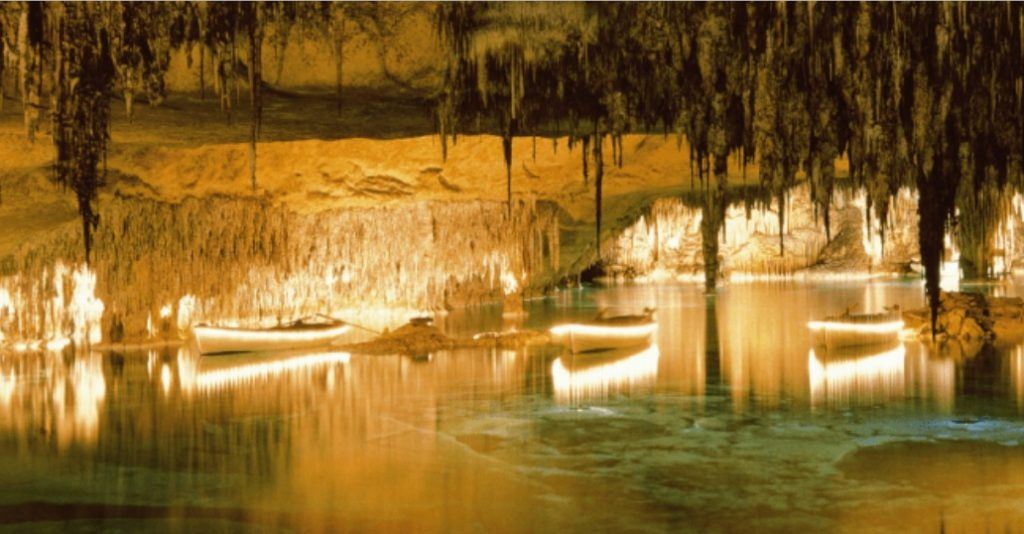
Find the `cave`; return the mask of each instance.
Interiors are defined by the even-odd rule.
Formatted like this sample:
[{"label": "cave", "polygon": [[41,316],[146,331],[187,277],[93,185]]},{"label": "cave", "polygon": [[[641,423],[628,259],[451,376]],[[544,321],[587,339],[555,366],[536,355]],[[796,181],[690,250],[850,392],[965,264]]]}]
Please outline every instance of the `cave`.
[{"label": "cave", "polygon": [[[963,530],[1019,527],[1020,477],[993,475],[992,466],[1012,466],[1024,424],[1024,9],[1019,3],[726,2],[25,2],[0,2],[0,488],[0,523],[16,529],[393,531],[504,530]],[[939,469],[929,462],[947,462],[945,473],[970,484],[938,490]],[[884,465],[903,474],[905,484],[875,476]]]}]

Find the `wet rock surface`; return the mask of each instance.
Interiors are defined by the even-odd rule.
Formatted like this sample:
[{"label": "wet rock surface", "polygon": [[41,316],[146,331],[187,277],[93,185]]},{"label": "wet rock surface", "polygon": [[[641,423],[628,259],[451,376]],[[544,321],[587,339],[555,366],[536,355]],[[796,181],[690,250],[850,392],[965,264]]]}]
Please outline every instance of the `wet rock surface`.
[{"label": "wet rock surface", "polygon": [[362,354],[393,354],[414,355],[427,354],[438,351],[471,348],[514,348],[535,343],[546,343],[549,336],[540,332],[525,330],[517,330],[505,332],[487,332],[472,338],[451,338],[432,325],[415,322],[411,322],[392,331],[386,331],[374,339],[364,342],[341,346],[346,351]]},{"label": "wet rock surface", "polygon": [[[941,298],[941,302],[936,322],[936,340],[954,339],[973,344],[979,344],[987,341],[1003,343],[1018,341],[1024,337],[1024,300],[1018,297],[991,297],[979,293],[943,292]],[[931,338],[930,310],[926,307],[904,312],[904,320],[908,327],[915,329],[922,339]]]}]

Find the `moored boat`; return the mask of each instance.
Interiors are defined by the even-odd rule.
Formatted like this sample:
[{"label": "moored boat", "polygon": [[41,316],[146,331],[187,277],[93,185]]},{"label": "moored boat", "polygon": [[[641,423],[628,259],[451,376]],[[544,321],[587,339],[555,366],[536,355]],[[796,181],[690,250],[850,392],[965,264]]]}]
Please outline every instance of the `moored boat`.
[{"label": "moored boat", "polygon": [[644,314],[636,315],[607,316],[602,312],[593,321],[557,325],[549,330],[553,342],[567,346],[571,352],[576,353],[644,346],[652,343],[658,325],[653,317],[654,309],[646,309]]},{"label": "moored boat", "polygon": [[261,351],[303,349],[328,345],[332,341],[349,332],[351,326],[343,321],[332,319],[321,321],[305,318],[288,324],[265,329],[249,328],[221,327],[206,325],[193,326],[193,336],[200,354],[217,354],[239,352],[256,352]]},{"label": "moored boat", "polygon": [[904,325],[899,306],[896,306],[880,313],[853,314],[848,311],[840,315],[826,317],[822,320],[808,322],[808,326],[812,333],[814,346],[821,347],[831,350],[847,347],[878,345],[897,342]]}]

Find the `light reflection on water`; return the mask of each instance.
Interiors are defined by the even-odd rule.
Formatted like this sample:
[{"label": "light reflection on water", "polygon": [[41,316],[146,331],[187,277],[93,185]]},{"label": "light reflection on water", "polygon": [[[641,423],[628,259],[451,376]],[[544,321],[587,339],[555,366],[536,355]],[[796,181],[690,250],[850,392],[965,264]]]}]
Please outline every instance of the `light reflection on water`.
[{"label": "light reflection on water", "polygon": [[654,384],[656,380],[660,353],[656,343],[644,348],[608,351],[602,354],[564,354],[555,359],[551,366],[551,375],[555,399],[560,402],[569,403],[607,400],[610,395],[619,394],[634,394]]},{"label": "light reflection on water", "polygon": [[[600,306],[627,311],[655,305],[660,325],[655,346],[609,354],[573,356],[549,346],[516,351],[460,351],[436,354],[428,361],[399,356],[363,356],[337,352],[197,357],[187,347],[128,354],[21,354],[0,356],[0,524],[26,525],[49,517],[93,524],[100,519],[127,521],[130,530],[276,528],[316,531],[381,529],[452,530],[588,528],[683,529],[739,529],[764,520],[780,530],[879,526],[879,515],[865,515],[894,488],[887,482],[845,472],[862,451],[891,442],[982,442],[1007,446],[1024,441],[1024,348],[988,349],[971,359],[908,342],[859,352],[819,353],[810,348],[807,320],[850,307],[873,310],[894,304],[915,308],[923,302],[919,283],[876,282],[868,284],[733,284],[709,299],[695,285],[643,286],[565,292],[529,303],[521,327],[534,328],[592,316]],[[943,507],[974,505],[974,494],[958,495],[955,503],[922,487],[906,496],[906,512],[888,525],[949,526]],[[448,315],[441,323],[453,336],[500,328],[504,320],[495,308]],[[950,472],[973,469],[966,464],[933,466]],[[987,511],[1003,502],[987,494]],[[936,476],[924,466],[916,476]]]}]

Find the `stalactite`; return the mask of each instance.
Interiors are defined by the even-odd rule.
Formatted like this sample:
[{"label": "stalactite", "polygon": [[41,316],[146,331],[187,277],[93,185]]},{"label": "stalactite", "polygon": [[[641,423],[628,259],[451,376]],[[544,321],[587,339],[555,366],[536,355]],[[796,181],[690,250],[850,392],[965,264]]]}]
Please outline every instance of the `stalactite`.
[{"label": "stalactite", "polygon": [[22,102],[24,125],[27,137],[33,141],[41,121],[41,106],[43,61],[44,27],[45,12],[43,3],[38,2],[25,2],[19,20],[18,34],[19,84]]},{"label": "stalactite", "polygon": [[593,152],[595,168],[595,234],[596,256],[597,262],[600,263],[602,258],[601,241],[602,206],[603,196],[603,177],[604,173],[603,148],[603,134],[595,125],[595,131],[593,143]]},{"label": "stalactite", "polygon": [[506,170],[507,200],[507,213],[509,218],[511,218],[512,208],[512,149],[514,130],[513,119],[507,119],[506,125],[503,130],[502,143],[503,154]]},{"label": "stalactite", "polygon": [[345,28],[345,17],[341,10],[344,8],[339,3],[336,8],[337,10],[337,20],[332,20],[333,38],[332,40],[335,60],[335,86],[336,112],[340,117],[342,110],[343,82],[344,52],[344,42],[346,37]]},{"label": "stalactite", "polygon": [[778,234],[779,240],[779,256],[785,256],[785,225],[786,197],[785,190],[777,196],[778,206],[778,222],[779,230]]},{"label": "stalactite", "polygon": [[257,186],[257,144],[261,128],[263,103],[262,98],[262,37],[262,6],[258,3],[252,3],[248,5],[249,12],[248,36],[249,44],[249,63],[250,113],[251,117],[249,158],[250,174],[252,189],[255,193]]},{"label": "stalactite", "polygon": [[92,233],[100,222],[94,204],[104,177],[98,167],[104,161],[109,137],[109,96],[114,76],[114,69],[110,60],[109,43],[96,26],[96,4],[67,4],[53,11],[57,38],[54,56],[54,88],[57,106],[53,115],[53,138],[56,154],[54,165],[55,181],[75,192],[81,217],[86,262],[90,261]]},{"label": "stalactite", "polygon": [[[455,74],[447,77],[448,87],[463,90],[468,97],[457,103],[453,115],[486,116],[512,112],[528,114],[542,109],[544,119],[589,117],[605,121],[612,139],[612,164],[622,165],[622,133],[633,124],[650,125],[657,116],[663,128],[678,127],[691,147],[691,188],[699,178],[711,208],[725,182],[704,180],[717,172],[719,155],[739,150],[744,167],[749,160],[759,164],[761,188],[780,199],[780,230],[785,227],[785,191],[794,185],[800,170],[810,182],[815,210],[823,220],[827,239],[833,239],[831,205],[835,184],[835,161],[843,152],[849,156],[851,181],[865,189],[876,220],[867,222],[880,241],[887,230],[888,208],[895,194],[911,182],[935,184],[931,179],[909,179],[918,175],[931,176],[934,147],[951,153],[962,149],[978,157],[977,169],[960,173],[974,178],[975,186],[991,180],[987,175],[994,169],[999,183],[1018,169],[1007,162],[1024,160],[1021,51],[1024,47],[1024,9],[1017,5],[954,7],[948,4],[856,4],[732,4],[616,5],[582,9],[571,6],[538,6],[522,10],[484,6],[445,6],[439,11],[445,42],[453,51]],[[524,45],[532,39],[550,46],[544,54],[524,55]],[[555,19],[548,10],[558,10],[562,26],[548,26]],[[940,202],[949,197],[949,188],[941,184]],[[638,32],[621,31],[624,25],[641,28]],[[573,36],[550,42],[550,35]],[[779,235],[779,246],[785,251],[785,236]],[[500,107],[491,104],[511,94]],[[576,50],[575,55],[551,50]]]},{"label": "stalactite", "polygon": [[581,153],[583,180],[585,186],[589,186],[589,178],[588,161],[590,150],[590,137],[585,135],[582,139],[582,149]]},{"label": "stalactite", "polygon": [[5,62],[6,56],[4,28],[0,24],[0,113],[4,112],[5,89],[6,85],[4,76],[5,72]]}]

